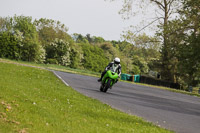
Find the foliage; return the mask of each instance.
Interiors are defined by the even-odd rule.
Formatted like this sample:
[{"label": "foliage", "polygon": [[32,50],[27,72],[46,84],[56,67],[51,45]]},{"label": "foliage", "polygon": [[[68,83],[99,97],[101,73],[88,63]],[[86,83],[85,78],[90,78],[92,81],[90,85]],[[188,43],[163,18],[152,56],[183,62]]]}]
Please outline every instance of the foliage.
[{"label": "foliage", "polygon": [[137,74],[141,74],[140,68],[138,66],[133,64],[132,66],[132,70],[131,73],[135,75]]},{"label": "foliage", "polygon": [[[159,51],[160,47],[160,43],[156,37],[150,37],[145,34],[142,34],[137,36],[133,34],[129,33],[128,33],[124,35],[124,38],[130,42],[125,42],[125,41],[120,44],[119,45],[118,47],[121,52],[125,55],[127,59],[125,59],[127,64],[129,73],[143,73],[147,74],[149,70],[156,70],[156,68],[153,61],[157,59],[159,59],[160,55]],[[139,71],[135,68],[137,68],[141,71]]]},{"label": "foliage", "polygon": [[109,61],[104,54],[103,50],[96,46],[91,45],[87,44],[81,44],[81,45],[83,52],[83,61],[82,61],[84,68],[97,72],[102,72],[109,62]]},{"label": "foliage", "polygon": [[187,0],[183,0],[183,8],[179,10],[180,17],[174,20],[169,22],[168,27],[167,34],[169,39],[168,40],[168,48],[170,52],[169,57],[171,60],[169,66],[168,64],[169,70],[174,76],[175,81],[183,84],[183,85],[187,86],[187,84],[195,86],[200,82],[199,76],[199,55],[197,52],[200,47],[199,46],[199,30],[200,32],[199,25],[199,9],[200,5],[194,1]]},{"label": "foliage", "polygon": [[49,62],[48,58],[49,59],[51,60],[52,58],[56,59],[58,63],[62,65],[69,66],[71,63],[70,59],[70,55],[69,50],[70,52],[70,46],[68,45],[73,43],[72,37],[67,34],[68,28],[63,24],[59,21],[57,21],[50,19],[46,19],[42,18],[38,20],[33,21],[36,26],[37,31],[39,36],[39,40],[44,48],[46,52],[46,62]]},{"label": "foliage", "polygon": [[4,23],[1,25],[2,29],[0,33],[3,40],[1,42],[1,50],[2,50],[5,52],[0,56],[12,59],[23,60],[28,61],[43,62],[44,60],[45,51],[43,49],[40,45],[38,41],[38,36],[36,31],[36,27],[33,25],[31,17],[19,16],[15,16],[12,18],[0,18],[4,20]]},{"label": "foliage", "polygon": [[85,43],[89,44],[89,41],[86,39],[89,39],[80,34],[75,33],[74,32],[73,37],[76,43]]},{"label": "foliage", "polygon": [[89,34],[88,34],[85,36],[82,35],[77,33],[74,33],[72,36],[73,39],[78,43],[83,42],[81,43],[85,43],[96,44],[105,42],[105,40],[101,37],[92,36]]},{"label": "foliage", "polygon": [[82,61],[84,57],[83,56],[83,52],[81,47],[77,44],[78,45],[72,45],[71,47],[70,56],[71,64],[69,66],[72,68],[83,68],[82,63],[81,65],[81,61]]},{"label": "foliage", "polygon": [[102,37],[98,37],[94,36],[92,37],[93,43],[104,43],[105,41]]},{"label": "foliage", "polygon": [[48,58],[46,61],[47,64],[58,64],[58,61],[55,59]]},{"label": "foliage", "polygon": [[47,59],[56,59],[58,63],[62,65],[67,66],[71,63],[70,56],[70,52],[71,50],[69,46],[69,43],[60,39],[55,39],[55,41],[51,43],[49,44],[51,45],[46,46],[47,52]]},{"label": "foliage", "polygon": [[[143,57],[140,57],[135,55],[134,57],[133,55],[133,65],[138,67],[142,74],[143,73],[148,73],[149,69],[146,62]],[[137,74],[138,74],[138,73],[137,72]]]},{"label": "foliage", "polygon": [[22,60],[32,61],[36,61],[36,63],[39,59],[39,61],[43,60],[45,59],[40,59],[40,57],[43,58],[45,57],[39,54],[44,54],[41,49],[38,39],[38,36],[35,25],[33,24],[32,19],[31,17],[19,16],[14,16],[14,21],[15,19],[16,23],[14,26],[14,29],[16,29],[20,31],[23,35],[23,42],[22,40],[23,45],[22,50]]},{"label": "foliage", "polygon": [[19,46],[17,41],[15,37],[15,36],[12,35],[12,34],[4,32],[5,33],[0,33],[0,57],[14,59],[19,59]]},{"label": "foliage", "polygon": [[39,35],[39,39],[42,43],[43,47],[44,46],[49,43],[50,43],[56,39],[56,38],[61,39],[67,41],[72,40],[70,36],[67,34],[68,28],[63,24],[59,21],[57,21],[50,19],[40,18],[42,19],[36,20],[34,21],[34,25],[35,24]]},{"label": "foliage", "polygon": [[[200,81],[200,60],[199,51],[200,47],[199,45],[200,39],[200,35],[196,36],[197,35],[192,34],[188,39],[186,43],[181,46],[179,56],[179,67],[181,74],[182,77],[184,77],[184,80],[191,85],[194,86],[198,85],[198,84]],[[188,44],[189,42],[189,46]]]}]

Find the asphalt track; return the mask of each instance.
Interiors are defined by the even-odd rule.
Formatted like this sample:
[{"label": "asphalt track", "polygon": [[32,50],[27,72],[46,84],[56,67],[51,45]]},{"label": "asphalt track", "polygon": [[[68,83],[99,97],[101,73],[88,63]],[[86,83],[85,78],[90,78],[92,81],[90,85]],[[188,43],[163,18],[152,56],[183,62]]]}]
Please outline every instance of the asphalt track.
[{"label": "asphalt track", "polygon": [[155,124],[170,130],[172,130],[178,133],[200,133],[200,98],[183,94],[171,92],[166,90],[138,85],[123,82],[119,82],[112,87],[111,91],[110,89],[105,93],[99,91],[100,85],[101,84],[97,82],[97,78],[93,77],[74,74],[56,71],[53,72],[68,84],[65,84],[70,86],[79,92],[87,96],[100,100],[100,101],[109,105],[114,108],[132,115],[136,115],[141,117],[148,121],[155,123]]}]

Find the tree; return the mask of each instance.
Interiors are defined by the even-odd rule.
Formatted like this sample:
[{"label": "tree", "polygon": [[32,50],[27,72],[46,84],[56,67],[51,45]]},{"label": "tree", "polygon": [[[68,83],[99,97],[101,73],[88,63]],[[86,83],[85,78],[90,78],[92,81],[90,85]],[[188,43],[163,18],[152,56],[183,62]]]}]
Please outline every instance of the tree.
[{"label": "tree", "polygon": [[91,34],[87,34],[86,37],[86,38],[90,44],[91,42],[92,44],[93,40],[90,35]]},{"label": "tree", "polygon": [[20,59],[27,61],[33,61],[38,62],[36,61],[41,61],[44,60],[39,58],[42,57],[42,58],[44,57],[39,55],[42,54],[44,54],[42,49],[41,48],[38,40],[39,40],[35,25],[33,24],[32,19],[31,17],[19,16],[14,16],[13,20],[14,22],[13,29],[14,31],[18,31],[22,33],[23,37],[21,52],[22,55],[21,56],[22,58]]},{"label": "tree", "polygon": [[56,38],[68,41],[73,39],[67,34],[68,28],[63,24],[59,21],[57,21],[50,19],[46,19],[42,18],[38,20],[33,21],[36,26],[39,36],[40,40],[42,43],[42,45],[46,45],[47,43],[47,45],[56,39]]},{"label": "tree", "polygon": [[170,47],[171,47],[168,40],[168,36],[167,32],[169,19],[172,14],[176,13],[177,10],[180,5],[179,4],[179,0],[152,0],[146,1],[140,0],[136,1],[130,0],[125,0],[124,3],[122,10],[121,9],[120,14],[122,14],[126,16],[125,18],[129,18],[131,16],[129,15],[137,14],[137,12],[136,11],[132,12],[132,6],[137,4],[134,3],[140,2],[139,5],[146,2],[148,3],[148,7],[150,4],[151,6],[156,5],[154,6],[158,8],[155,8],[156,15],[157,17],[151,22],[147,25],[142,28],[141,29],[134,32],[131,31],[127,33],[136,34],[140,32],[146,28],[150,25],[159,20],[161,19],[164,21],[159,21],[159,27],[160,31],[158,31],[158,34],[161,38],[162,44],[161,55],[162,53],[161,59],[162,69],[161,67],[162,73],[161,72],[163,78],[164,77],[166,80],[173,81],[174,77],[173,73],[170,72],[170,66],[171,66],[173,62],[171,62],[171,56]]},{"label": "tree", "polygon": [[136,66],[140,69],[141,73],[148,73],[149,70],[155,70],[157,71],[154,65],[153,66],[154,60],[158,60],[160,57],[160,52],[159,54],[160,47],[160,43],[157,38],[148,36],[145,34],[138,35],[130,34],[126,34],[128,35],[123,37],[126,38],[130,38],[126,40],[130,40],[128,41],[132,43],[133,44],[126,44],[125,46],[121,45],[123,46],[123,50],[122,50],[125,56],[131,58],[132,60],[132,64]]},{"label": "tree", "polygon": [[112,60],[116,57],[119,56],[119,53],[115,47],[113,47],[113,45],[111,43],[107,42],[100,44],[99,47],[104,50],[106,57],[108,60]]},{"label": "tree", "polygon": [[[7,18],[0,18],[0,57],[8,58],[13,59],[20,59],[20,49],[19,51],[20,44],[19,46],[18,41],[22,41],[22,36],[20,40],[19,38],[21,37],[18,37],[18,36],[14,34],[13,23],[12,21],[13,19],[9,17],[5,17]],[[17,33],[19,33],[18,31]],[[20,33],[19,35],[21,35]]]},{"label": "tree", "polygon": [[70,57],[71,62],[70,67],[73,68],[82,68],[82,66],[81,61],[82,61],[84,57],[83,56],[83,52],[81,46],[79,46],[78,44],[76,45],[71,46],[71,50]]},{"label": "tree", "polygon": [[36,28],[32,21],[32,19],[31,17],[19,16],[15,16],[12,18],[8,18],[10,17],[5,18],[1,18],[1,39],[6,40],[1,42],[1,49],[6,49],[6,51],[4,51],[4,56],[7,58],[15,59],[20,60],[40,62],[43,62],[44,58],[45,51],[43,49],[40,45],[38,41],[38,36],[36,30]]},{"label": "tree", "polygon": [[74,32],[73,37],[76,43],[85,43],[89,44],[89,40],[88,42],[87,37],[84,37],[84,36],[80,34],[75,33]]},{"label": "tree", "polygon": [[[52,62],[53,63],[57,63],[65,65],[70,65],[70,55],[67,55],[63,53],[63,51],[61,52],[59,48],[61,46],[65,47],[69,43],[70,46],[67,47],[71,47],[71,44],[72,46],[74,42],[71,37],[71,36],[67,34],[68,28],[63,24],[59,21],[57,21],[50,19],[46,19],[42,18],[38,20],[33,21],[36,26],[39,37],[39,40],[42,45],[47,52],[46,53],[46,59],[48,63]],[[51,46],[53,45],[51,44],[55,44],[55,46],[59,46],[57,47]],[[62,58],[60,57],[58,56],[62,56]],[[59,51],[56,51],[57,50]],[[60,52],[62,53],[59,53]]]},{"label": "tree", "polygon": [[173,20],[169,21],[168,26],[168,30],[167,28],[166,32],[168,36],[168,44],[170,44],[168,48],[171,52],[169,57],[171,60],[171,65],[168,66],[170,70],[169,69],[170,73],[173,73],[175,81],[183,84],[184,85],[197,85],[200,79],[199,78],[199,55],[196,50],[200,48],[199,41],[199,30],[200,32],[199,24],[200,26],[199,20],[200,16],[199,15],[200,10],[199,9],[200,6],[198,2],[189,0],[184,0],[182,5],[184,6],[179,10],[179,12],[180,16]]},{"label": "tree", "polygon": [[102,43],[106,41],[101,37],[99,37],[93,36],[92,39],[94,42],[94,43],[98,44],[96,43]]},{"label": "tree", "polygon": [[179,62],[179,70],[180,74],[184,80],[185,81],[190,85],[196,86],[196,85],[200,83],[200,57],[199,53],[200,45],[200,21],[199,23],[200,15],[200,5],[199,1],[185,0],[183,2],[183,7],[180,11],[181,16],[179,20],[176,21],[179,21],[180,26],[179,31],[182,31],[176,36],[180,38],[182,37],[182,41],[178,44],[180,45],[178,50],[179,52],[178,56]]},{"label": "tree", "polygon": [[17,41],[16,41],[14,36],[11,34],[7,32],[3,32],[5,33],[0,33],[0,57],[12,59],[18,59],[18,56],[19,50]]},{"label": "tree", "polygon": [[91,70],[96,72],[100,72],[104,70],[105,66],[108,64],[108,60],[104,54],[103,50],[97,46],[92,45],[88,44],[83,44],[85,43],[81,44],[81,45],[83,52],[83,58],[82,63],[85,69]]},{"label": "tree", "polygon": [[69,66],[71,63],[70,56],[71,48],[69,47],[69,43],[65,41],[61,40],[63,39],[58,39],[56,38],[47,48],[47,59],[56,59],[58,63],[64,66]]}]

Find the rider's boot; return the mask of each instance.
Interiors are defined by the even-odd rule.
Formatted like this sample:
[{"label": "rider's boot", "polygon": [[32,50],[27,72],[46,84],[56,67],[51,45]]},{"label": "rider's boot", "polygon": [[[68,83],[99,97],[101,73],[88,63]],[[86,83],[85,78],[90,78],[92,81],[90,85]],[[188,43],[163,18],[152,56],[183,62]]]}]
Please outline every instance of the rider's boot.
[{"label": "rider's boot", "polygon": [[101,78],[96,81],[100,82],[102,81],[102,78]]}]

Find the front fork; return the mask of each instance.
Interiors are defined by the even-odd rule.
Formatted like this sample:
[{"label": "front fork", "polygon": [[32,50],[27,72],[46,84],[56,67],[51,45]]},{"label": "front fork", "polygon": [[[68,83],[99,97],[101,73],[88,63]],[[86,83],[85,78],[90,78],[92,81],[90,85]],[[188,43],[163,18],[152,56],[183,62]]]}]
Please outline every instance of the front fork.
[{"label": "front fork", "polygon": [[[116,79],[116,81],[114,79],[110,79],[111,80],[110,87],[110,88],[116,83],[117,83],[118,79]],[[103,86],[101,87],[105,87],[105,85],[108,81],[109,80],[108,78],[106,79],[103,81],[102,81],[101,85]]]}]

